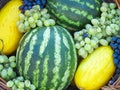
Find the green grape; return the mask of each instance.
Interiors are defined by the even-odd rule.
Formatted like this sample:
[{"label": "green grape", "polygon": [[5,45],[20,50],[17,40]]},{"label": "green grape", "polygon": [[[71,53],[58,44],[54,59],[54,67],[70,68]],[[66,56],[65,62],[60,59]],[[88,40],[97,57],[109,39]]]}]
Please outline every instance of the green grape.
[{"label": "green grape", "polygon": [[35,90],[37,88],[33,85],[30,85],[29,89],[30,87],[30,90]]},{"label": "green grape", "polygon": [[94,48],[91,48],[88,52],[88,53],[92,53],[94,50]]},{"label": "green grape", "polygon": [[20,32],[24,32],[24,24],[22,23],[20,23],[18,27],[18,29]]},{"label": "green grape", "polygon": [[50,14],[48,12],[46,8],[45,8],[41,10],[39,5],[35,5],[31,8],[33,9],[28,10],[27,9],[23,15],[21,12],[20,17],[21,17],[19,21],[17,22],[18,30],[23,33],[24,33],[33,29],[33,28],[45,26],[51,26],[55,25],[55,21],[54,20],[50,18]]},{"label": "green grape", "polygon": [[84,32],[85,34],[87,30],[85,29],[81,29],[83,30],[78,32],[80,36],[84,34]]},{"label": "green grape", "polygon": [[12,76],[14,72],[12,68],[10,66],[7,70],[7,74],[10,78]]},{"label": "green grape", "polygon": [[38,5],[33,5],[35,6],[31,7],[37,11],[40,11],[40,6]]},{"label": "green grape", "polygon": [[90,24],[86,24],[85,27],[87,29],[92,28],[92,25]]},{"label": "green grape", "polygon": [[100,19],[100,22],[103,26],[105,23],[105,17],[103,15]]},{"label": "green grape", "polygon": [[25,83],[25,87],[30,87],[31,84],[29,80],[25,80],[24,85]]},{"label": "green grape", "polygon": [[17,86],[15,85],[13,85],[12,88],[12,90],[17,90]]},{"label": "green grape", "polygon": [[29,24],[33,24],[35,22],[33,17],[29,17],[28,20]]},{"label": "green grape", "polygon": [[78,54],[82,56],[86,56],[87,54],[87,52],[84,48],[80,48],[78,52]]},{"label": "green grape", "polygon": [[0,55],[0,63],[4,63],[4,59],[3,55]]},{"label": "green grape", "polygon": [[110,26],[107,26],[106,29],[106,34],[108,35],[112,35],[112,31],[111,33],[112,30]]},{"label": "green grape", "polygon": [[6,68],[10,67],[9,64],[10,63],[5,63],[7,64],[4,64],[5,69]]},{"label": "green grape", "polygon": [[18,86],[17,87],[21,89],[25,88],[24,87],[24,82],[18,82]]},{"label": "green grape", "polygon": [[15,86],[18,86],[18,83],[21,82],[17,79],[13,79],[13,80],[15,84]]},{"label": "green grape", "polygon": [[101,33],[99,33],[95,35],[98,39],[102,38],[103,34]]},{"label": "green grape", "polygon": [[103,12],[106,12],[108,8],[104,6],[103,6],[99,9]]},{"label": "green grape", "polygon": [[11,78],[15,78],[16,76],[16,72],[13,72]]},{"label": "green grape", "polygon": [[93,19],[92,18],[91,23],[96,26],[97,24],[98,26],[99,22],[97,19]]},{"label": "green grape", "polygon": [[44,23],[44,24],[46,27],[50,26],[50,24],[49,20],[45,20]]},{"label": "green grape", "polygon": [[24,78],[21,76],[17,77],[17,81],[18,80],[22,82],[24,81]]},{"label": "green grape", "polygon": [[117,9],[116,11],[119,16],[120,14],[120,9]]},{"label": "green grape", "polygon": [[1,77],[5,79],[8,77],[7,72],[6,68],[5,70],[4,68],[1,72]]},{"label": "green grape", "polygon": [[107,14],[107,12],[102,12],[101,16],[105,18],[106,18]]},{"label": "green grape", "polygon": [[97,42],[95,40],[91,40],[91,43],[90,43],[92,47],[96,46]]},{"label": "green grape", "polygon": [[41,20],[37,20],[37,25],[38,27],[42,27],[43,25],[42,21]]},{"label": "green grape", "polygon": [[81,37],[80,35],[77,39],[78,41],[82,41],[83,39],[82,35]]},{"label": "green grape", "polygon": [[89,44],[90,42],[90,38],[86,37],[88,38],[85,38],[85,43]]},{"label": "green grape", "polygon": [[97,37],[96,37],[92,37],[92,39],[94,39],[97,44],[99,40]]},{"label": "green grape", "polygon": [[110,3],[109,5],[110,9],[115,9],[116,5],[114,3]]},{"label": "green grape", "polygon": [[53,19],[49,19],[49,22],[51,26],[55,25],[55,21]]},{"label": "green grape", "polygon": [[108,8],[108,4],[104,2],[103,1],[102,6],[103,6],[107,8]]},{"label": "green grape", "polygon": [[29,22],[27,21],[24,22],[25,27],[29,27]]},{"label": "green grape", "polygon": [[79,32],[75,32],[74,35],[74,39],[77,40],[79,36]]},{"label": "green grape", "polygon": [[47,13],[42,16],[46,19],[49,19],[50,18],[50,14]]},{"label": "green grape", "polygon": [[35,28],[36,26],[36,24],[35,23],[31,24],[33,23],[30,24],[31,28]]},{"label": "green grape", "polygon": [[41,10],[41,15],[45,15],[48,11],[48,10],[44,8],[44,9]]},{"label": "green grape", "polygon": [[0,71],[4,68],[2,64],[0,64]]},{"label": "green grape", "polygon": [[100,42],[101,45],[105,46],[109,45],[108,44],[107,40],[103,39],[101,39]]},{"label": "green grape", "polygon": [[108,37],[106,38],[107,42],[111,42],[111,37]]},{"label": "green grape", "polygon": [[84,58],[86,58],[88,56],[88,52],[86,52],[81,56]]},{"label": "green grape", "polygon": [[4,61],[6,63],[9,61],[7,56],[5,55],[3,55]]},{"label": "green grape", "polygon": [[111,13],[107,15],[107,18],[112,19],[114,17]]},{"label": "green grape", "polygon": [[33,16],[34,20],[38,20],[39,16],[38,13],[34,13]]},{"label": "green grape", "polygon": [[30,10],[26,10],[24,14],[26,15],[24,16],[31,16],[31,14]]},{"label": "green grape", "polygon": [[80,44],[78,43],[76,43],[75,46],[76,49],[79,49],[80,48]]},{"label": "green grape", "polygon": [[20,20],[24,21],[25,19],[24,13],[23,15],[22,13],[19,15],[20,19]]},{"label": "green grape", "polygon": [[112,9],[111,12],[111,14],[114,14],[112,15],[116,14],[116,10],[114,9]]},{"label": "green grape", "polygon": [[10,62],[15,62],[16,61],[16,57],[14,56],[10,56],[9,59]]},{"label": "green grape", "polygon": [[41,17],[41,21],[45,22],[43,21],[47,20],[43,17]]},{"label": "green grape", "polygon": [[96,29],[97,33],[101,33],[102,31],[100,27],[97,27]]},{"label": "green grape", "polygon": [[94,27],[88,29],[88,34],[91,35],[95,35],[96,31],[94,28]]},{"label": "green grape", "polygon": [[5,84],[9,87],[13,87],[14,83],[12,80],[9,81]]},{"label": "green grape", "polygon": [[10,67],[15,68],[16,67],[16,63],[14,62],[10,62]]},{"label": "green grape", "polygon": [[89,51],[91,49],[91,45],[89,44],[87,44],[84,46],[85,50]]},{"label": "green grape", "polygon": [[80,46],[84,46],[85,45],[85,41],[81,41],[80,44]]}]

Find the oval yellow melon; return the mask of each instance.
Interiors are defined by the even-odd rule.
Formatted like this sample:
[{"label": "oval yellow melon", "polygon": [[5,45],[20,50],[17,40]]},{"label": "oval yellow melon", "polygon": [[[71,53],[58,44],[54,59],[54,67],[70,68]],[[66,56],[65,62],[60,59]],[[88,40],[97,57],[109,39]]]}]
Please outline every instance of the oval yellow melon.
[{"label": "oval yellow melon", "polygon": [[[23,4],[22,3],[21,1],[23,0],[10,0],[0,11],[0,39],[3,40],[4,44],[4,46],[3,53],[7,55],[13,53],[17,48],[19,41],[22,36],[22,35],[18,30],[17,25],[16,27],[16,23],[19,19],[20,9],[19,11],[19,6]],[[0,50],[1,50],[3,46],[1,40],[0,43]]]},{"label": "oval yellow melon", "polygon": [[115,68],[112,55],[113,54],[113,50],[108,46],[103,46],[98,48],[93,52],[93,53],[88,56],[88,57],[81,61],[75,74],[75,83],[78,88],[84,90],[99,90],[100,88],[101,87],[107,83],[112,76],[115,70]]}]

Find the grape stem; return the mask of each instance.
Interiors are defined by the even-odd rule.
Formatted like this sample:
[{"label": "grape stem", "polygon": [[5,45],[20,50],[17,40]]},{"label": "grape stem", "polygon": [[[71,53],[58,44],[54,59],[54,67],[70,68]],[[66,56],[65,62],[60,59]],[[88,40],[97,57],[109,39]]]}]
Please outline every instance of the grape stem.
[{"label": "grape stem", "polygon": [[120,10],[120,0],[114,0],[114,1],[117,5]]},{"label": "grape stem", "polygon": [[3,40],[1,38],[0,40],[2,43],[2,47],[0,51],[0,54],[3,54],[4,44]]}]

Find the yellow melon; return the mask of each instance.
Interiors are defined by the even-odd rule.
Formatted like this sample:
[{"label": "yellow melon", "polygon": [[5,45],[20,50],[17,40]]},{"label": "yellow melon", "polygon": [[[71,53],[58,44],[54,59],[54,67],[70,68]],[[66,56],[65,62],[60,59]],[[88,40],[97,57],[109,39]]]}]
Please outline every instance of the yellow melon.
[{"label": "yellow melon", "polygon": [[2,49],[3,45],[1,41],[2,40],[4,44],[3,54],[4,54],[8,55],[12,53],[17,49],[20,38],[21,40],[22,35],[23,34],[19,32],[17,27],[16,23],[19,19],[19,14],[21,13],[19,9],[19,6],[22,5],[22,0],[10,0],[0,11],[0,40],[1,38],[0,43],[0,50]]}]

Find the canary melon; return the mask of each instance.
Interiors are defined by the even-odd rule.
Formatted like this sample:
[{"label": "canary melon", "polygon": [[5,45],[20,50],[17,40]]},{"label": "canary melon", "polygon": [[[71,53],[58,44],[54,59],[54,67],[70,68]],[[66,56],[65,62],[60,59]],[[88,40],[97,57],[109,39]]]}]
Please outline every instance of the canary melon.
[{"label": "canary melon", "polygon": [[107,83],[112,76],[115,70],[115,68],[113,60],[113,50],[108,46],[104,46],[97,48],[93,53],[88,56],[88,57],[81,61],[81,63],[80,63],[78,68],[75,74],[75,81],[76,85],[79,89],[86,90],[98,90]]},{"label": "canary melon", "polygon": [[[0,11],[0,39],[4,42],[2,43],[0,40],[0,50],[1,50],[3,47],[3,51],[3,53],[7,55],[13,53],[17,48],[19,41],[22,36],[22,35],[18,30],[17,26],[16,25],[17,20],[18,22],[20,12],[19,7],[22,3],[21,1],[23,0],[10,0]],[[3,46],[4,43],[4,49]]]}]

